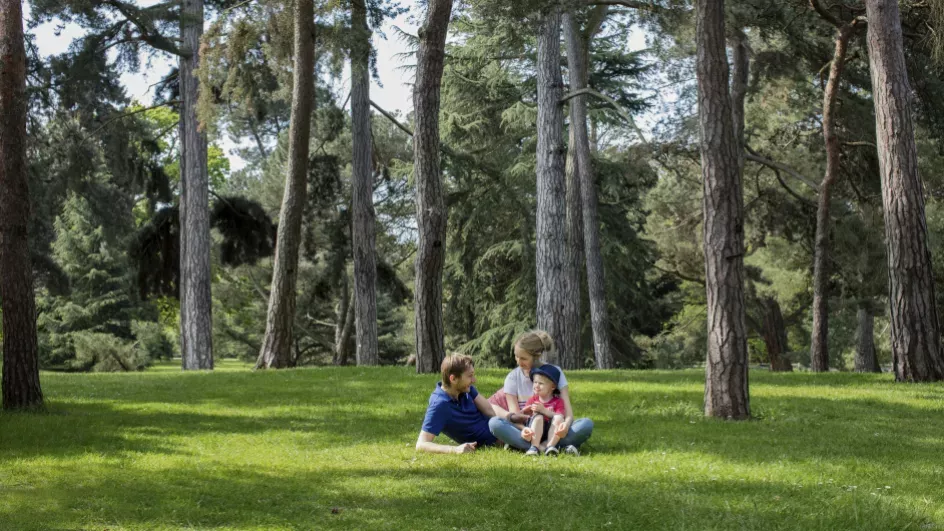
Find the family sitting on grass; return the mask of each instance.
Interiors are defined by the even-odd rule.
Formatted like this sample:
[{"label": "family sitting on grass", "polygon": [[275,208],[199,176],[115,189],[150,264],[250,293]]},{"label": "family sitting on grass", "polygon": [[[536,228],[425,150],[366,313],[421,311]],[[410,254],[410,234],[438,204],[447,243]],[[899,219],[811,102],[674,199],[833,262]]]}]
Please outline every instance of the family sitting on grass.
[{"label": "family sitting on grass", "polygon": [[[537,330],[521,334],[514,343],[514,354],[518,367],[509,373],[502,388],[486,400],[473,385],[476,381],[472,359],[468,356],[455,354],[446,357],[441,366],[442,380],[431,394],[428,407],[416,445],[417,450],[439,453],[473,453],[478,446],[492,446],[502,442],[505,446],[523,450],[528,455],[557,455],[561,452],[578,457],[580,445],[590,437],[593,429],[593,422],[588,418],[574,419],[567,380],[559,367],[541,362],[541,355],[553,351],[553,341],[546,331]],[[441,433],[456,442],[457,446],[439,444],[432,441]]]}]

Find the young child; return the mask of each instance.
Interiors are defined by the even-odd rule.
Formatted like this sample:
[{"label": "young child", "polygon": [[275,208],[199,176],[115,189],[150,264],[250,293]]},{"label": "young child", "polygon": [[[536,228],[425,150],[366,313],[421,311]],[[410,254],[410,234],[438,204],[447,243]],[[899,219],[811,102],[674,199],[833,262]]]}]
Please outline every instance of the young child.
[{"label": "young child", "polygon": [[522,437],[531,442],[531,447],[527,450],[526,455],[537,455],[543,450],[546,456],[555,456],[559,454],[558,444],[560,437],[555,433],[557,426],[564,421],[565,407],[558,388],[560,377],[560,371],[552,365],[547,364],[531,369],[534,394],[528,400],[523,409],[524,414],[531,414],[527,427],[522,430]]}]

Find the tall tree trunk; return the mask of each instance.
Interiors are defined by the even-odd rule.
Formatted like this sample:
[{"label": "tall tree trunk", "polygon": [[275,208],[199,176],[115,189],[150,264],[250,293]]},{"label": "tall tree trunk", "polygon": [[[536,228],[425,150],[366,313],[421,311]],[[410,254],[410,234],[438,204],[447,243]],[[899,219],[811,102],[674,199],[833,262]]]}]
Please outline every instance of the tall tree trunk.
[{"label": "tall tree trunk", "polygon": [[346,272],[344,272],[342,278],[342,286],[341,299],[337,315],[337,322],[335,332],[335,338],[334,355],[333,364],[341,366],[348,364],[348,345],[354,326],[355,315],[354,314],[354,306],[349,287],[349,280]]},{"label": "tall tree trunk", "polygon": [[[566,188],[564,167],[566,151],[563,140],[562,79],[560,68],[560,7],[554,1],[539,23],[537,39],[537,97],[538,101],[537,132],[537,204],[536,229],[537,325],[549,333],[558,349],[546,361],[560,363],[563,338],[566,327],[567,305],[572,303],[563,297],[568,291],[569,278],[566,272]],[[574,354],[564,352],[563,359]]]},{"label": "tall tree trunk", "polygon": [[0,0],[0,299],[2,306],[3,361],[2,368],[2,409],[11,410],[43,407],[43,398],[39,377],[38,346],[31,259],[28,241],[28,227],[30,211],[26,155],[27,112],[26,83],[26,60],[24,39],[22,6],[20,0]]},{"label": "tall tree trunk", "polygon": [[430,0],[424,26],[419,31],[419,46],[417,54],[417,69],[413,95],[415,119],[415,132],[413,136],[418,238],[417,254],[415,261],[415,314],[416,372],[421,373],[437,373],[445,355],[442,312],[443,272],[445,256],[447,213],[444,202],[440,158],[439,118],[441,80],[444,66],[445,44],[453,0]]},{"label": "tall tree trunk", "polygon": [[868,42],[875,111],[878,154],[881,175],[889,283],[891,343],[896,379],[900,381],[936,381],[944,379],[944,358],[941,353],[939,325],[930,255],[927,244],[927,231],[922,184],[918,175],[917,156],[911,112],[911,93],[905,64],[898,4],[896,0],[867,0]]},{"label": "tall tree trunk", "polygon": [[207,140],[205,133],[200,131],[196,108],[199,94],[199,82],[195,72],[199,65],[200,40],[203,33],[204,13],[203,0],[183,0],[180,28],[182,42],[179,69],[181,104],[180,128],[181,144],[180,158],[181,180],[180,215],[180,320],[182,369],[213,369],[212,342],[212,317],[209,210],[208,199]]},{"label": "tall tree trunk", "polygon": [[562,338],[562,343],[559,348],[561,355],[558,361],[563,368],[573,369],[580,368],[583,364],[581,333],[582,328],[581,317],[581,292],[582,280],[581,276],[584,256],[583,220],[579,177],[575,149],[575,130],[570,127],[565,164],[566,199],[566,219],[567,241],[565,258],[568,290],[562,297],[570,302],[564,309],[569,313],[565,317],[566,326]]},{"label": "tall tree trunk", "polygon": [[781,308],[776,299],[768,297],[762,300],[764,315],[762,333],[767,351],[771,371],[780,372],[793,371],[792,364],[786,355],[789,350],[787,335]]},{"label": "tall tree trunk", "polygon": [[734,419],[747,419],[750,415],[748,387],[748,364],[744,302],[743,239],[743,195],[731,103],[728,91],[728,67],[725,48],[724,15],[724,0],[703,0],[696,3],[697,38],[697,69],[702,171],[703,176],[704,250],[706,265],[706,278],[708,345],[706,369],[705,415]]},{"label": "tall tree trunk", "polygon": [[354,40],[351,50],[351,99],[353,155],[352,168],[354,279],[356,327],[356,365],[379,365],[376,298],[377,287],[375,232],[375,215],[373,203],[372,137],[370,123],[369,75],[370,41],[371,33],[367,23],[367,11],[365,0],[352,0],[352,20]]},{"label": "tall tree trunk", "polygon": [[731,39],[733,69],[732,67],[731,93],[732,115],[735,142],[738,158],[738,173],[743,176],[744,162],[744,152],[746,143],[745,134],[745,104],[750,72],[750,58],[746,34],[738,28]]},{"label": "tall tree trunk", "polygon": [[876,354],[874,340],[874,318],[870,301],[865,300],[861,302],[857,311],[857,321],[856,342],[857,346],[855,355],[854,366],[855,372],[871,372],[876,373],[881,371]]},{"label": "tall tree trunk", "polygon": [[313,0],[295,0],[294,39],[294,64],[292,106],[289,139],[288,168],[281,207],[265,335],[260,354],[261,366],[268,368],[282,368],[294,365],[291,350],[293,343],[293,326],[296,307],[296,290],[302,217],[307,198],[307,181],[312,108],[314,96],[314,69]]},{"label": "tall tree trunk", "polygon": [[[605,294],[605,279],[600,238],[600,228],[598,212],[598,194],[592,170],[591,144],[588,132],[587,96],[578,96],[570,100],[570,120],[574,153],[574,164],[579,184],[582,215],[582,231],[589,297],[595,364],[597,369],[608,369],[616,367],[610,345],[608,312]],[[573,14],[569,12],[564,16],[564,28],[572,92],[587,88],[589,61],[589,42],[579,33]]]},{"label": "tall tree trunk", "polygon": [[823,114],[823,128],[827,162],[825,175],[819,189],[819,195],[814,254],[814,271],[813,316],[811,347],[811,370],[815,372],[829,371],[828,335],[828,267],[830,220],[829,210],[832,189],[839,176],[839,141],[835,129],[835,105],[843,69],[848,42],[855,30],[855,22],[839,28],[836,39],[834,54],[824,95]]}]

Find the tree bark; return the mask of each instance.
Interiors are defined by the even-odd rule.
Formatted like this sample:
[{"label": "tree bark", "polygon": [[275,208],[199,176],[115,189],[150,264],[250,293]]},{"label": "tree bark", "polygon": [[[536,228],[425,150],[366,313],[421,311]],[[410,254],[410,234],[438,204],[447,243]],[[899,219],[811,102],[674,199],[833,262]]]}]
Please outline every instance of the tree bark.
[{"label": "tree bark", "polygon": [[[583,246],[587,275],[595,365],[599,369],[608,369],[616,367],[610,345],[608,310],[606,301],[605,278],[600,237],[600,228],[598,210],[598,193],[592,170],[591,144],[588,132],[587,96],[581,95],[570,100],[570,120],[574,150],[574,164],[579,184],[582,218]],[[587,87],[589,63],[589,43],[579,33],[572,13],[567,13],[564,19],[565,37],[571,81],[571,91],[577,91]]]},{"label": "tree bark", "polygon": [[312,111],[314,95],[314,69],[313,0],[296,0],[294,28],[294,64],[292,106],[289,139],[288,168],[280,213],[265,335],[260,353],[261,366],[267,368],[282,368],[295,365],[291,350],[293,343],[293,326],[296,307],[296,290],[302,217],[307,198],[308,161]]},{"label": "tree bark", "polygon": [[[563,140],[562,84],[560,49],[560,7],[555,1],[542,16],[537,34],[537,176],[536,253],[537,301],[537,326],[549,333],[557,346],[563,345],[568,301],[562,296],[568,292],[569,279],[566,273],[566,187],[564,169],[566,150]],[[552,363],[560,363],[559,348],[545,360]]]},{"label": "tree bark", "polygon": [[733,66],[732,71],[731,91],[732,113],[734,136],[738,158],[738,173],[743,176],[746,143],[745,134],[745,107],[746,95],[748,87],[750,67],[750,58],[746,34],[742,30],[736,29],[731,40]]},{"label": "tree bark", "polygon": [[831,191],[839,176],[839,162],[840,150],[839,140],[835,130],[835,109],[848,43],[855,30],[855,21],[840,28],[835,43],[834,55],[824,96],[823,113],[823,129],[826,148],[826,171],[819,190],[814,256],[814,270],[813,315],[811,347],[811,371],[816,372],[829,372],[828,333],[828,269]]},{"label": "tree bark", "polygon": [[788,372],[793,370],[792,364],[786,356],[789,349],[785,325],[781,308],[776,299],[768,297],[761,300],[764,311],[764,316],[762,333],[767,351],[771,371],[778,372]]},{"label": "tree bark", "polygon": [[874,317],[869,301],[863,301],[859,306],[857,313],[857,322],[856,341],[857,345],[854,363],[854,368],[855,372],[866,372],[877,373],[881,371],[876,354],[874,340]]},{"label": "tree bark", "polygon": [[39,376],[38,345],[31,259],[28,238],[30,210],[26,155],[27,113],[26,80],[26,61],[21,0],[0,0],[0,300],[2,304],[3,363],[2,368],[2,407],[6,410],[37,408],[44,406]]},{"label": "tree bark", "polygon": [[354,326],[355,315],[354,314],[354,306],[349,287],[349,283],[346,271],[342,277],[342,286],[341,299],[337,315],[337,321],[335,333],[335,346],[333,363],[340,366],[347,365],[348,361],[348,345]]},{"label": "tree bark", "polygon": [[437,373],[445,356],[442,310],[443,272],[445,256],[447,213],[444,201],[440,157],[439,119],[441,82],[444,65],[445,43],[453,0],[430,0],[424,26],[419,30],[419,46],[417,54],[417,70],[413,94],[415,133],[413,137],[418,239],[415,267],[415,319],[416,369],[418,373]]},{"label": "tree bark", "polygon": [[696,4],[697,73],[703,183],[704,251],[706,266],[706,281],[708,340],[705,397],[705,415],[733,419],[747,419],[750,415],[748,387],[748,364],[744,302],[743,239],[743,197],[731,103],[728,91],[728,67],[725,48],[724,0],[702,0]]},{"label": "tree bark", "polygon": [[188,370],[213,369],[212,342],[212,317],[209,208],[208,198],[207,141],[205,132],[200,131],[196,110],[199,94],[199,82],[195,72],[199,65],[200,40],[203,33],[204,13],[203,0],[182,0],[180,30],[182,42],[182,54],[179,59],[179,72],[181,101],[180,132],[181,142],[180,160],[181,180],[180,215],[181,236],[180,255],[180,317],[182,368]]},{"label": "tree bark", "polygon": [[575,150],[576,146],[574,127],[570,127],[565,161],[566,205],[566,221],[567,241],[565,258],[568,292],[561,296],[569,302],[565,308],[569,313],[565,317],[566,326],[562,338],[562,343],[559,347],[560,355],[558,361],[562,368],[575,369],[582,366],[581,329],[581,292],[582,280],[581,275],[584,258],[583,217],[580,184]]},{"label": "tree bark", "polygon": [[351,50],[351,101],[353,157],[352,163],[353,233],[356,341],[356,365],[379,365],[376,298],[377,285],[375,233],[375,216],[373,201],[372,137],[370,123],[369,75],[370,41],[371,33],[367,23],[367,11],[365,0],[352,0],[352,20],[354,40]]},{"label": "tree bark", "polygon": [[911,112],[911,92],[905,64],[898,4],[896,0],[867,0],[868,43],[876,120],[877,147],[881,177],[889,280],[890,336],[896,380],[916,382],[937,381],[944,379],[944,359],[941,352],[939,326],[930,256],[927,244],[927,231],[922,184],[918,175],[917,156]]}]

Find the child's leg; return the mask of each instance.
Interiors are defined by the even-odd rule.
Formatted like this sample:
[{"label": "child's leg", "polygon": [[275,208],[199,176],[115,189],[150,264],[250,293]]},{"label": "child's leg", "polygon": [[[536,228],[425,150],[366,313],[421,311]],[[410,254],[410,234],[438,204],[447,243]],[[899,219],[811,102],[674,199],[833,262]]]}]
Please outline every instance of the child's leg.
[{"label": "child's leg", "polygon": [[533,431],[533,435],[530,440],[532,445],[541,448],[540,443],[543,435],[544,419],[542,415],[538,414],[533,417],[529,426]]},{"label": "child's leg", "polygon": [[547,446],[557,446],[560,438],[556,433],[556,427],[563,423],[564,419],[563,415],[555,415],[551,421],[551,426],[548,435]]},{"label": "child's leg", "polygon": [[530,443],[534,437],[534,433],[530,426],[526,426],[521,429],[521,438],[526,441]]}]

